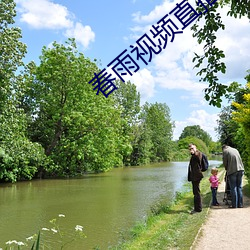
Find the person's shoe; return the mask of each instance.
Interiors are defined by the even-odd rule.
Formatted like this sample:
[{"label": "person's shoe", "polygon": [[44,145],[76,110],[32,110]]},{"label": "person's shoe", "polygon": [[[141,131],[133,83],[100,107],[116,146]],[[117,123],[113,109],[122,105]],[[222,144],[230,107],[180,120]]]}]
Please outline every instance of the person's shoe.
[{"label": "person's shoe", "polygon": [[216,204],[212,204],[212,206],[219,206],[221,204],[217,203]]},{"label": "person's shoe", "polygon": [[236,208],[236,207],[231,205],[229,206],[227,207],[229,208]]},{"label": "person's shoe", "polygon": [[239,205],[241,206],[238,206],[238,208],[243,208],[243,205]]},{"label": "person's shoe", "polygon": [[201,211],[192,210],[190,213],[191,214],[200,213]]}]

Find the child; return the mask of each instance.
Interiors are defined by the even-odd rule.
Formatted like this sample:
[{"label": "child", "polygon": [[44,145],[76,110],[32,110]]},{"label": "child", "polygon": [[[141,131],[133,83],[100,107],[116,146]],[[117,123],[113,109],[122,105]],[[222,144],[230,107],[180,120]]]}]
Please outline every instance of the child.
[{"label": "child", "polygon": [[217,200],[217,193],[218,185],[220,184],[219,180],[217,176],[218,172],[218,169],[216,168],[212,168],[211,171],[211,175],[209,179],[210,183],[211,183],[212,197],[212,205],[215,206],[219,206],[219,204]]}]

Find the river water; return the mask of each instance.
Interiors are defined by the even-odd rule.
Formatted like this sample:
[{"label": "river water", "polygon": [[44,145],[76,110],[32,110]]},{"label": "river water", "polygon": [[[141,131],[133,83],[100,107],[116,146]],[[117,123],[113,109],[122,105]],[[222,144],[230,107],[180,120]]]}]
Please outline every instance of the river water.
[{"label": "river water", "polygon": [[[88,238],[81,240],[77,240],[71,243],[63,249],[85,250],[92,249],[97,246],[101,249],[108,249],[109,246],[117,244],[120,238],[122,233],[132,227],[135,223],[144,219],[149,211],[151,206],[162,199],[167,197],[170,203],[175,195],[176,191],[181,191],[183,186],[187,181],[187,168],[188,162],[169,162],[139,167],[117,168],[109,172],[95,175],[87,175],[82,178],[78,179],[35,180],[13,184],[0,184],[0,248],[5,248],[5,241],[14,240],[25,242],[26,238],[36,233],[43,228],[51,229],[53,226],[49,221],[56,218],[56,222],[60,227],[61,233],[65,234],[63,237],[65,243],[69,240],[68,236],[72,239],[77,224],[83,226],[83,231]],[[60,235],[51,231],[46,231],[42,230],[42,239],[47,245],[46,249],[50,249],[48,246],[52,245],[52,249],[60,249],[55,242],[60,241]],[[210,165],[218,166],[222,161],[210,161]],[[27,246],[20,249],[30,249]]]}]

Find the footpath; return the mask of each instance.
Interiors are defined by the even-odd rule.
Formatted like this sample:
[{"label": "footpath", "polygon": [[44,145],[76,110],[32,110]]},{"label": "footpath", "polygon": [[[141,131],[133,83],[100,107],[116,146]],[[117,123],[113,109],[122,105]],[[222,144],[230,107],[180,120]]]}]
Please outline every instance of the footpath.
[{"label": "footpath", "polygon": [[229,208],[224,201],[225,195],[225,181],[222,181],[218,189],[217,199],[221,206],[215,207],[211,207],[208,212],[208,216],[206,221],[201,228],[191,248],[189,249],[196,250],[223,250],[227,249],[234,250],[250,250],[250,198],[244,196],[243,201],[245,207],[235,209]]}]

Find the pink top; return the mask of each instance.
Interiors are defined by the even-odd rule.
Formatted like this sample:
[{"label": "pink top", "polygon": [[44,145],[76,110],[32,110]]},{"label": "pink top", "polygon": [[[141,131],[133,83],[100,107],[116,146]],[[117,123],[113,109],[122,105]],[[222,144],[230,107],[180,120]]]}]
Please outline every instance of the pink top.
[{"label": "pink top", "polygon": [[209,179],[210,183],[211,183],[211,187],[218,187],[219,181],[218,177],[215,175],[211,175]]}]

